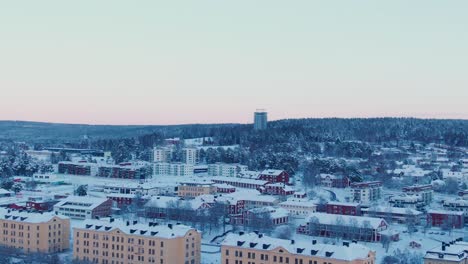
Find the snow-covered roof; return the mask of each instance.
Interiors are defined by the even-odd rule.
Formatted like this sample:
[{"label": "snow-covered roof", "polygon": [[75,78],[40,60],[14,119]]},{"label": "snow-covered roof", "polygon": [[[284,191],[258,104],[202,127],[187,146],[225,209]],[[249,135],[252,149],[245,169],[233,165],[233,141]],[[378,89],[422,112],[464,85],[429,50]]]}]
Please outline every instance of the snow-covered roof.
[{"label": "snow-covered roof", "polygon": [[464,214],[463,212],[457,211],[440,210],[439,210],[432,209],[428,211],[428,214],[437,214],[448,215],[452,215],[463,216]]},{"label": "snow-covered roof", "polygon": [[468,242],[459,241],[452,244],[448,243],[443,245],[442,244],[439,246],[427,251],[424,257],[426,259],[433,259],[438,261],[448,261],[456,263],[461,263],[461,261],[468,258]]},{"label": "snow-covered roof", "polygon": [[129,221],[128,223],[119,219],[113,219],[113,223],[109,220],[105,220],[87,219],[75,227],[76,228],[87,230],[95,230],[105,232],[111,232],[115,230],[119,230],[124,233],[129,235],[133,235],[149,237],[155,237],[168,239],[172,238],[181,237],[185,236],[190,230],[197,231],[193,228],[185,225],[155,225],[143,224],[139,223],[133,224]]},{"label": "snow-covered roof", "polygon": [[386,225],[386,221],[382,218],[366,217],[362,216],[342,215],[335,214],[319,213],[310,213],[307,219],[308,223],[313,216],[318,219],[321,224],[333,225],[337,224],[337,219],[342,219],[343,226],[348,226],[354,222],[361,226],[367,222],[368,222],[373,229],[376,229],[381,226],[383,221]]},{"label": "snow-covered roof", "polygon": [[392,213],[405,215],[407,214],[418,215],[422,215],[422,212],[413,209],[407,208],[392,207],[380,206],[375,206],[377,207],[373,207],[362,209],[361,210],[365,212],[369,212],[388,213]]},{"label": "snow-covered roof", "polygon": [[43,223],[51,221],[54,217],[61,219],[69,219],[68,217],[60,215],[60,216],[50,212],[37,213],[35,212],[17,211],[9,209],[4,208],[0,208],[0,219],[4,220],[8,220],[20,222],[31,223]]},{"label": "snow-covered roof", "polygon": [[266,169],[268,170],[264,170],[259,174],[266,175],[271,175],[276,176],[280,175],[283,171],[284,170],[278,170],[270,169]]},{"label": "snow-covered roof", "polygon": [[212,185],[215,186],[218,188],[226,189],[229,188],[229,189],[236,188],[234,186],[224,183],[220,183]]},{"label": "snow-covered roof", "polygon": [[317,207],[317,206],[314,202],[310,200],[306,201],[296,200],[289,200],[279,203],[280,206],[295,206],[312,207]]},{"label": "snow-covered roof", "polygon": [[200,208],[204,203],[208,203],[208,201],[203,200],[199,198],[200,199],[183,200],[178,197],[162,196],[153,196],[144,206],[144,207],[165,208],[169,208],[172,206],[178,205],[182,208],[189,208],[193,210],[196,210]]},{"label": "snow-covered roof", "polygon": [[86,196],[68,196],[68,197],[58,202],[54,207],[65,207],[91,210],[95,208],[108,200],[107,198],[96,197]]},{"label": "snow-covered roof", "polygon": [[212,180],[215,181],[229,182],[238,183],[253,184],[260,185],[264,185],[269,182],[264,180],[251,179],[245,178],[228,177],[224,177],[218,176],[220,177],[213,177]]},{"label": "snow-covered roof", "polygon": [[360,204],[358,203],[346,202],[330,201],[326,203],[328,204],[327,205],[345,206],[356,207],[360,206]]},{"label": "snow-covered roof", "polygon": [[288,217],[289,213],[287,210],[280,207],[264,206],[266,207],[253,208],[248,211],[254,214],[269,213],[271,218],[275,219],[279,218]]},{"label": "snow-covered roof", "polygon": [[0,188],[0,195],[8,194],[12,194],[12,192],[2,188]]},{"label": "snow-covered roof", "polygon": [[229,233],[222,243],[222,246],[242,247],[262,251],[273,250],[277,248],[282,248],[292,254],[312,256],[312,253],[316,257],[349,261],[368,258],[371,251],[370,249],[360,244],[349,243],[349,246],[334,245],[328,244],[313,244],[308,241],[294,241],[270,237],[269,236],[259,235],[255,233],[243,234]]}]

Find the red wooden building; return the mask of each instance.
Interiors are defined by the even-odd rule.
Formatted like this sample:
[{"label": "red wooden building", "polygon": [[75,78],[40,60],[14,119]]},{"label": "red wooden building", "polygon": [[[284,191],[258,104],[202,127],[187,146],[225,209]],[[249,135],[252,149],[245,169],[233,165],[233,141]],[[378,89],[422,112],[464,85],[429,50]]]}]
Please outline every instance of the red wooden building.
[{"label": "red wooden building", "polygon": [[289,175],[286,171],[280,170],[273,170],[269,169],[271,170],[265,170],[260,173],[258,177],[259,180],[263,180],[267,181],[271,183],[280,183],[289,184]]},{"label": "red wooden building", "polygon": [[431,226],[445,228],[449,229],[454,228],[459,229],[464,227],[464,213],[462,212],[453,211],[435,210],[429,210],[427,216],[427,221]]},{"label": "red wooden building", "polygon": [[333,202],[332,202],[328,202],[326,205],[326,213],[330,214],[349,215],[359,216],[362,215],[361,210],[360,204],[356,203]]}]

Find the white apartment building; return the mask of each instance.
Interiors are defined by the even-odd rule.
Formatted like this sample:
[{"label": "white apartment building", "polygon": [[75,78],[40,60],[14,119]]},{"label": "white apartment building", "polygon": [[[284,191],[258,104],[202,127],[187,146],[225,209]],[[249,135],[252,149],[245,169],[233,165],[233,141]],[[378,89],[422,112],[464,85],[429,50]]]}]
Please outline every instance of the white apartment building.
[{"label": "white apartment building", "polygon": [[199,152],[197,148],[189,147],[187,147],[182,149],[183,157],[183,162],[187,164],[196,164],[198,161],[198,154]]},{"label": "white apartment building", "polygon": [[217,163],[213,164],[209,164],[208,167],[208,175],[214,176],[231,177],[237,177],[245,173],[248,169],[247,165],[235,164],[220,163]]},{"label": "white apartment building", "polygon": [[350,200],[353,202],[369,203],[370,202],[379,200],[381,198],[382,188],[382,182],[378,181],[372,181],[370,182],[362,182],[352,183],[350,187]]},{"label": "white apartment building", "polygon": [[155,162],[153,171],[155,176],[161,175],[176,176],[193,176],[194,174],[194,164],[178,163],[156,163]]},{"label": "white apartment building", "polygon": [[166,163],[171,161],[172,157],[172,152],[173,152],[172,148],[168,147],[155,147],[153,150],[153,162],[160,163]]},{"label": "white apartment building", "polygon": [[86,196],[69,196],[61,201],[54,205],[54,213],[62,215],[67,216],[71,218],[78,219],[93,219],[97,217],[106,217],[111,215],[112,200],[106,198],[102,198]]}]

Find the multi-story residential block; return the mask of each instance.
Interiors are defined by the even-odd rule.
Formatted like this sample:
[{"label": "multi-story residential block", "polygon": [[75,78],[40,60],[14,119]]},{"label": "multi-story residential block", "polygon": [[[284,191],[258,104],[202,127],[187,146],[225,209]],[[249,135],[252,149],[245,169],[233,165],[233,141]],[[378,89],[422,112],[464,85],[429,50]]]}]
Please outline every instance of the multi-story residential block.
[{"label": "multi-story residential block", "polygon": [[187,147],[182,149],[182,159],[184,163],[189,164],[195,164],[198,162],[199,156],[199,151],[197,148],[191,147]]},{"label": "multi-story residential block", "polygon": [[108,178],[131,179],[146,179],[151,177],[153,173],[152,171],[152,167],[148,165],[134,165],[130,163],[122,163],[118,165],[111,165],[99,166],[97,176],[102,177]]},{"label": "multi-story residential block", "polygon": [[291,186],[287,185],[283,183],[269,183],[259,189],[259,191],[266,194],[275,195],[284,195],[282,196],[289,195],[293,195],[295,191],[295,188]]},{"label": "multi-story residential block", "polygon": [[96,184],[95,187],[102,189],[103,192],[108,193],[136,194],[138,193],[142,195],[174,195],[175,193],[176,183],[170,183],[164,184],[157,182],[146,182],[142,183],[135,181],[114,181],[116,182],[109,183],[107,182],[103,184]]},{"label": "multi-story residential block", "polygon": [[292,200],[288,200],[278,204],[278,206],[288,211],[290,216],[293,217],[300,218],[304,218],[313,213],[317,211],[317,205],[312,201]]},{"label": "multi-story residential block", "polygon": [[172,158],[173,148],[169,147],[155,147],[153,150],[153,156],[152,158],[153,162],[160,163],[166,163],[171,162]]},{"label": "multi-story residential block", "polygon": [[361,214],[361,208],[360,204],[356,203],[336,202],[331,201],[326,204],[325,208],[325,212],[328,214],[351,215],[358,216],[362,215]]},{"label": "multi-story residential block", "polygon": [[126,206],[130,206],[134,201],[137,196],[136,194],[115,193],[114,193],[111,193],[106,195],[107,198],[113,201],[114,205],[119,208],[125,207]]},{"label": "multi-story residential block", "polygon": [[32,252],[53,253],[60,252],[69,248],[70,232],[70,218],[57,215],[53,213],[36,213],[21,211],[6,210],[2,208],[0,211],[0,240],[0,245],[6,247],[11,247],[20,249],[27,253]]},{"label": "multi-story residential block", "polygon": [[191,198],[202,195],[211,194],[215,194],[217,190],[217,189],[213,182],[183,182],[176,188],[178,188],[177,192],[179,197],[186,197]]},{"label": "multi-story residential block", "polygon": [[[297,228],[297,233],[309,235],[313,236],[332,237],[340,238],[348,240],[354,240],[370,242],[376,242],[380,241],[384,235],[389,235],[382,232],[387,230],[388,226],[387,222],[382,218],[365,217],[344,215],[340,215],[321,213],[311,213],[305,223]],[[398,233],[392,233],[390,239],[394,240],[398,239]]]},{"label": "multi-story residential block", "polygon": [[409,195],[416,195],[420,196],[424,205],[428,205],[432,202],[433,198],[433,188],[431,184],[426,184],[428,185],[415,185],[411,186],[403,187],[403,192]]},{"label": "multi-story residential block", "polygon": [[381,198],[382,188],[382,182],[378,181],[373,181],[371,182],[361,182],[351,183],[350,194],[350,200],[354,202],[368,203],[370,202],[379,200]]},{"label": "multi-story residential block", "polygon": [[59,152],[54,152],[47,150],[26,150],[25,153],[32,158],[37,160],[47,162],[51,162],[52,158],[54,155],[58,156],[59,154]]},{"label": "multi-story residential block", "polygon": [[198,199],[183,200],[178,197],[156,196],[152,198],[144,205],[145,215],[148,218],[171,219],[179,219],[177,220],[186,219],[188,220],[192,217],[206,209],[210,208],[211,206],[208,202]]},{"label": "multi-story residential block", "polygon": [[73,229],[73,258],[76,260],[107,264],[115,263],[128,264],[148,263],[167,264],[200,264],[201,235],[196,229],[183,225],[161,225],[151,222],[148,224],[140,224],[135,221],[131,222],[124,222],[120,220],[115,220],[111,218],[109,221],[89,219],[84,221],[78,226]]},{"label": "multi-story residential block", "polygon": [[85,196],[69,196],[61,201],[54,205],[54,211],[59,214],[67,216],[71,218],[78,219],[93,219],[97,217],[106,217],[111,215],[112,200],[106,198],[102,198]]},{"label": "multi-story residential block", "polygon": [[153,173],[154,171],[154,175],[171,176],[193,176],[194,174],[194,165],[192,164],[180,163],[155,163]]},{"label": "multi-story residential block", "polygon": [[278,207],[266,206],[243,211],[242,214],[230,216],[231,224],[236,225],[243,225],[260,228],[261,227],[275,226],[287,224],[289,221],[289,215],[288,211],[282,208]]},{"label": "multi-story residential block", "polygon": [[415,225],[419,224],[423,213],[414,209],[406,208],[388,207],[380,206],[365,208],[361,209],[364,216],[372,217],[376,217],[385,219],[388,221],[402,223],[411,223]]},{"label": "multi-story residential block", "polygon": [[249,168],[245,165],[237,164],[219,163],[216,163],[212,164],[208,164],[208,175],[214,176],[231,177],[237,177],[242,174],[246,172]]},{"label": "multi-story residential block", "polygon": [[371,264],[375,263],[375,252],[364,246],[359,244],[347,242],[343,242],[343,245],[319,244],[314,239],[312,242],[288,240],[269,237],[259,233],[244,234],[244,231],[237,234],[233,233],[228,234],[221,245],[221,264],[229,264],[268,263],[312,264]]},{"label": "multi-story residential block", "polygon": [[350,182],[349,178],[345,176],[334,175],[328,174],[320,174],[320,185],[324,187],[342,188],[346,188],[349,186]]},{"label": "multi-story residential block", "polygon": [[84,162],[77,162],[63,161],[58,163],[58,173],[62,174],[79,175],[88,176],[95,175],[97,171],[97,167],[96,164]]},{"label": "multi-story residential block", "polygon": [[468,263],[468,243],[463,241],[460,239],[455,240],[449,243],[441,242],[443,243],[439,246],[427,251],[424,257],[424,264],[464,264]]},{"label": "multi-story residential block", "polygon": [[397,195],[389,197],[389,202],[393,207],[404,208],[408,208],[418,210],[423,210],[425,206],[425,202],[420,194],[415,194],[407,195],[409,194],[405,194],[401,195]]},{"label": "multi-story residential block", "polygon": [[457,228],[458,229],[463,228],[464,224],[464,213],[462,212],[453,211],[439,210],[429,210],[427,214],[427,221],[431,226],[445,228],[449,229],[453,228]]},{"label": "multi-story residential block", "polygon": [[465,221],[466,222],[468,223],[468,200],[462,199],[453,199],[449,200],[445,200],[443,203],[443,206],[445,210],[452,211],[464,212]]},{"label": "multi-story residential block", "polygon": [[268,169],[270,170],[265,170],[261,172],[258,176],[258,180],[262,180],[267,181],[270,183],[280,183],[289,184],[289,180],[290,176],[289,175],[286,171],[282,170],[276,170]]}]

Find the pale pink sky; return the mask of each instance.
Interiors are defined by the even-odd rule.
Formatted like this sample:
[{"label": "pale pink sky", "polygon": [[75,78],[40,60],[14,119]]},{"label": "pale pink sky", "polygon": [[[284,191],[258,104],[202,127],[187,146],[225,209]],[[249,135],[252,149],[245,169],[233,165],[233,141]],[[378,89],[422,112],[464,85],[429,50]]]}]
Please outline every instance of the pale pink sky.
[{"label": "pale pink sky", "polygon": [[53,0],[49,2],[32,1],[27,5],[12,0],[0,5],[0,120],[17,120],[101,124],[155,124],[251,122],[256,108],[266,108],[270,119],[309,117],[360,117],[395,116],[431,118],[468,118],[468,65],[467,2],[411,1],[397,0],[386,3],[373,1],[345,2],[339,6],[329,1],[299,1],[292,3],[274,0],[238,1],[234,4],[216,1],[185,3],[183,7],[173,2],[142,1],[138,4],[126,1],[96,1],[85,0],[74,3]]}]

